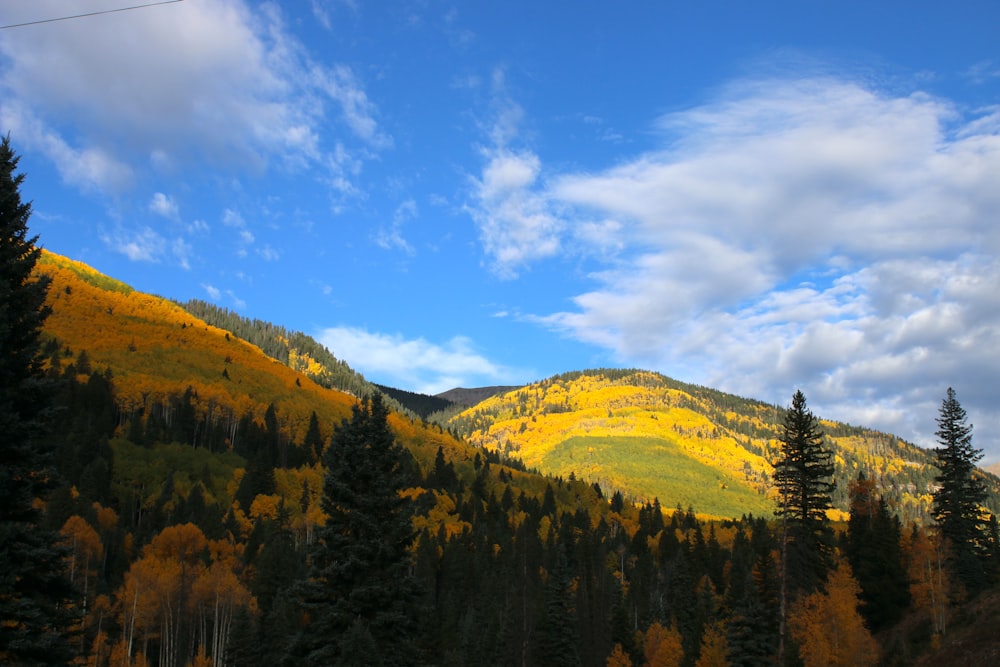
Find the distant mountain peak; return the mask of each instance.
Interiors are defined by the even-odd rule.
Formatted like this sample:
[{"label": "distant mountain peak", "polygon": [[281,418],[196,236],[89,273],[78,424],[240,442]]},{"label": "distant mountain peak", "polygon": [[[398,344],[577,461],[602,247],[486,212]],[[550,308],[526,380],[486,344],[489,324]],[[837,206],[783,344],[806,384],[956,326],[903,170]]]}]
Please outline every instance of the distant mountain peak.
[{"label": "distant mountain peak", "polygon": [[470,407],[485,400],[494,396],[518,389],[521,386],[487,386],[489,387],[469,388],[457,387],[435,395],[435,397],[443,399],[453,403]]}]

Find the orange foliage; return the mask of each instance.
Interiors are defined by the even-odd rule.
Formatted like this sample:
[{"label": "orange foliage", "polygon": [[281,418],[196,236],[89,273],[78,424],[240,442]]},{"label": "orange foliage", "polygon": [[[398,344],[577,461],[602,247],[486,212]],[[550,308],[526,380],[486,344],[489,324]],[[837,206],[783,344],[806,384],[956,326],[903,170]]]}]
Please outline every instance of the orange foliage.
[{"label": "orange foliage", "polygon": [[927,530],[920,530],[915,536],[910,547],[910,556],[909,577],[911,582],[910,591],[914,608],[925,612],[931,621],[935,637],[939,638],[945,634],[950,613],[949,599],[952,587],[945,562],[945,556],[940,536]]},{"label": "orange foliage", "polygon": [[650,625],[644,636],[644,655],[647,667],[677,667],[683,660],[684,655],[682,645],[682,639],[678,631],[674,628],[666,628],[657,622]]},{"label": "orange foliage", "polygon": [[611,653],[606,662],[606,667],[632,667],[632,661],[621,645],[616,643]]},{"label": "orange foliage", "polygon": [[70,550],[69,559],[69,571],[71,584],[78,585],[83,589],[85,598],[89,591],[88,583],[92,569],[103,554],[103,545],[98,534],[90,524],[80,516],[75,515],[68,518],[60,531],[64,543]]},{"label": "orange foliage", "polygon": [[112,649],[113,658],[124,664],[143,658],[141,651],[136,652],[137,639],[156,639],[159,647],[158,663],[175,664],[185,647],[178,644],[185,628],[197,634],[197,645],[208,652],[219,665],[223,662],[232,620],[238,608],[255,608],[252,597],[238,576],[241,562],[238,549],[221,541],[209,541],[193,523],[167,527],[143,549],[141,558],[132,564],[116,596],[121,614],[119,622],[123,630],[123,642]]},{"label": "orange foliage", "polygon": [[724,629],[720,624],[713,624],[706,629],[702,638],[700,655],[695,667],[726,667],[730,664],[727,656],[728,652],[728,646]]},{"label": "orange foliage", "polygon": [[[283,429],[291,440],[303,439],[313,410],[323,423],[332,424],[348,416],[355,399],[342,392],[325,389],[300,373],[273,360],[256,347],[199,320],[168,300],[138,292],[105,277],[84,264],[44,251],[36,269],[52,279],[47,301],[53,310],[45,325],[45,332],[73,350],[86,350],[95,369],[111,369],[118,407],[126,414],[184,393],[189,386],[193,391],[196,416],[203,420],[210,411],[215,417],[237,421],[245,414],[263,415],[271,401],[275,403]],[[223,369],[231,380],[222,380]]]},{"label": "orange foliage", "polygon": [[826,592],[817,592],[800,601],[794,606],[787,625],[799,646],[801,656],[806,667],[861,667],[878,664],[879,646],[866,627],[857,609],[859,589],[848,564],[842,562],[830,575],[826,584]]}]

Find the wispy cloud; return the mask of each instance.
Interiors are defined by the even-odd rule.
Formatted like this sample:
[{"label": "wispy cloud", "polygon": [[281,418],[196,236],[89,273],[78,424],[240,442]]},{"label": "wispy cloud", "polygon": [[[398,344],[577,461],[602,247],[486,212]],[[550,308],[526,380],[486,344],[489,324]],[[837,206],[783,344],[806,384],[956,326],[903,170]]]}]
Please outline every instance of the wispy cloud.
[{"label": "wispy cloud", "polygon": [[396,209],[393,215],[391,226],[379,230],[375,237],[375,241],[378,246],[387,250],[398,250],[412,256],[416,251],[403,235],[403,227],[409,221],[419,216],[419,208],[414,200],[408,199],[400,204]]},{"label": "wispy cloud", "polygon": [[155,214],[172,221],[179,221],[179,207],[174,199],[163,193],[157,191],[153,196],[149,204],[149,210]]},{"label": "wispy cloud", "polygon": [[344,360],[372,381],[408,390],[433,395],[458,386],[479,386],[511,382],[517,372],[493,362],[476,352],[470,339],[458,336],[443,343],[433,343],[421,338],[407,340],[404,336],[372,332],[352,327],[334,327],[321,330],[316,337],[337,357]]},{"label": "wispy cloud", "polygon": [[561,236],[564,226],[563,221],[553,213],[541,177],[541,160],[531,149],[517,146],[523,110],[507,95],[503,70],[497,69],[493,75],[493,100],[490,111],[490,122],[483,128],[491,143],[481,149],[484,165],[480,175],[471,179],[472,199],[466,209],[477,225],[484,250],[491,262],[491,269],[502,278],[514,278],[532,262],[556,255],[561,249]]},{"label": "wispy cloud", "polygon": [[100,238],[110,249],[126,256],[129,260],[156,263],[160,262],[168,246],[167,240],[151,228],[127,229],[119,227],[112,232],[103,233]]},{"label": "wispy cloud", "polygon": [[[838,416],[890,428],[927,443],[936,407],[946,387],[953,384],[972,406],[996,404],[1000,397],[995,381],[1000,367],[994,351],[1000,335],[1000,231],[994,217],[1000,206],[1000,135],[992,112],[968,119],[948,102],[922,94],[890,95],[852,81],[821,79],[740,81],[703,106],[665,116],[657,123],[664,146],[595,173],[552,173],[540,184],[541,161],[535,154],[504,169],[498,152],[491,155],[474,192],[513,192],[536,205],[529,230],[543,230],[551,253],[511,253],[509,266],[526,265],[571,246],[590,247],[603,264],[591,276],[595,289],[574,296],[575,309],[538,316],[535,320],[568,336],[610,349],[624,363],[643,363],[691,380],[782,402],[798,385],[813,393],[813,404]],[[506,198],[481,196],[474,217],[483,235],[483,248],[503,266],[502,239],[518,238],[518,216],[501,216]],[[616,251],[601,255],[602,245],[614,239]]]}]

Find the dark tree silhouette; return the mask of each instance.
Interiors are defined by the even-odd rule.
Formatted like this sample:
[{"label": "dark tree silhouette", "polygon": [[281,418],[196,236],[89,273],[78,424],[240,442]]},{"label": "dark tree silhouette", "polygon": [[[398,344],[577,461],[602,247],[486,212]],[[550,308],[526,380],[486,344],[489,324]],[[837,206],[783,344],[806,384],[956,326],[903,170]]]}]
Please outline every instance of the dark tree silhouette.
[{"label": "dark tree silhouette", "polygon": [[303,585],[301,599],[309,621],[294,649],[296,657],[311,665],[353,664],[360,654],[368,651],[364,664],[409,665],[417,663],[416,639],[419,593],[416,581],[410,574],[411,558],[409,549],[413,541],[410,501],[399,493],[407,484],[404,449],[397,443],[387,421],[388,410],[377,392],[354,407],[351,421],[345,420],[335,431],[324,458],[326,470],[322,503],[329,520],[317,533],[317,540],[310,552],[309,580]]},{"label": "dark tree silhouette", "polygon": [[782,519],[782,541],[779,648],[779,661],[783,659],[785,634],[784,629],[788,601],[800,595],[808,595],[820,588],[832,566],[833,533],[826,511],[831,508],[831,493],[835,486],[831,480],[833,472],[832,453],[824,444],[824,438],[814,415],[806,406],[806,398],[800,390],[795,392],[791,405],[786,411],[781,437],[781,457],[775,464],[774,480],[779,492],[780,505],[777,513]]},{"label": "dark tree silhouette", "polygon": [[884,498],[876,493],[875,484],[861,472],[857,480],[850,484],[850,516],[845,541],[845,553],[861,590],[860,599],[860,610],[870,630],[877,632],[895,624],[909,607],[911,601],[908,578],[900,539],[902,528],[898,518],[892,515]]},{"label": "dark tree silhouette", "polygon": [[954,390],[949,387],[941,406],[936,435],[941,446],[935,449],[940,474],[935,478],[938,488],[934,493],[932,515],[948,545],[953,572],[970,593],[978,590],[986,581],[981,557],[985,555],[985,532],[986,522],[981,508],[987,495],[982,479],[974,475],[976,464],[983,456],[982,450],[972,447],[972,425],[966,423],[966,413],[955,396]]},{"label": "dark tree silhouette", "polygon": [[50,400],[41,363],[39,337],[43,322],[49,313],[45,300],[48,282],[31,275],[41,251],[36,245],[37,237],[26,236],[31,205],[21,202],[19,189],[25,175],[15,173],[19,159],[12,150],[8,135],[0,143],[0,352],[0,506],[0,664],[65,664],[70,660],[68,630],[72,621],[67,602],[75,596],[64,574],[63,551],[56,547],[57,534],[43,528],[35,500],[46,495],[56,482],[50,451],[45,449],[39,436]]}]

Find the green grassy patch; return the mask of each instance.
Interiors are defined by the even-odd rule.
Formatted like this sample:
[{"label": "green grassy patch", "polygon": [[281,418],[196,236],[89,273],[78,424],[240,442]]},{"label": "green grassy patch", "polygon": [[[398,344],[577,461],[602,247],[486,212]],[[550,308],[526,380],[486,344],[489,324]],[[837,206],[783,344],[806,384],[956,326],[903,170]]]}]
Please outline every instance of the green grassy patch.
[{"label": "green grassy patch", "polygon": [[156,445],[150,448],[142,447],[123,439],[117,438],[110,441],[114,456],[115,484],[121,488],[117,490],[120,495],[129,493],[137,497],[145,505],[150,505],[159,495],[167,476],[172,474],[177,495],[185,498],[195,483],[201,482],[207,493],[209,502],[216,502],[223,508],[228,507],[232,500],[227,491],[227,486],[237,468],[245,467],[245,459],[231,452],[211,452],[205,449],[174,443]]},{"label": "green grassy patch", "polygon": [[86,265],[51,253],[41,253],[37,263],[62,267],[71,271],[83,281],[105,291],[122,293],[127,295],[132,293],[134,289],[125,283],[100,273]]},{"label": "green grassy patch", "polygon": [[674,443],[665,439],[645,437],[606,437],[578,436],[563,441],[544,457],[540,467],[543,472],[567,477],[571,471],[579,478],[613,488],[641,499],[658,498],[664,508],[692,506],[696,512],[723,517],[738,517],[744,514],[770,515],[775,508],[769,501],[744,484],[741,480],[689,457]]}]

